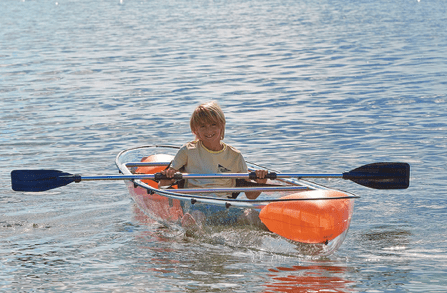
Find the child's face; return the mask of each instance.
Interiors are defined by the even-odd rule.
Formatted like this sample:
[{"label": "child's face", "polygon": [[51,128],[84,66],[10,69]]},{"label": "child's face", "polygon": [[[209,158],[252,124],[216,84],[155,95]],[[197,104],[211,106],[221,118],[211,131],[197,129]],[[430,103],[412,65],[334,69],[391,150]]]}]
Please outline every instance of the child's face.
[{"label": "child's face", "polygon": [[199,123],[198,127],[195,130],[195,134],[199,140],[203,142],[205,146],[209,145],[211,146],[220,145],[220,143],[222,136],[222,127],[216,123],[214,122],[202,122],[204,123]]}]

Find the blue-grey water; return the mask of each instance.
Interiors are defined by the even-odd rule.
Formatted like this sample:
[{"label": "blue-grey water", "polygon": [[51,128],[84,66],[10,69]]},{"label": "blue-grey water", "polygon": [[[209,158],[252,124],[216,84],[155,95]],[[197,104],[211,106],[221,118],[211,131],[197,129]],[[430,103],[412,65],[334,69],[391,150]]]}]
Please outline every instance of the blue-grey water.
[{"label": "blue-grey water", "polygon": [[[196,1],[176,0],[1,0],[0,8],[0,292],[447,292],[447,52],[447,2],[443,0],[344,0],[200,0]],[[132,202],[123,182],[89,182],[74,184],[42,193],[24,193],[11,191],[10,172],[15,169],[46,168],[86,174],[117,174],[114,159],[117,153],[126,148],[150,144],[180,145],[193,138],[189,129],[189,116],[196,104],[209,100],[219,101],[227,116],[226,142],[240,149],[248,160],[282,171],[308,173],[340,173],[371,162],[390,161],[408,162],[412,168],[410,189],[404,190],[374,190],[343,180],[321,180],[324,184],[359,194],[347,239],[335,254],[322,258],[278,254],[274,241],[270,247],[246,248],[244,243],[256,238],[250,231],[220,236],[217,241],[197,239],[176,234],[142,215]]]}]

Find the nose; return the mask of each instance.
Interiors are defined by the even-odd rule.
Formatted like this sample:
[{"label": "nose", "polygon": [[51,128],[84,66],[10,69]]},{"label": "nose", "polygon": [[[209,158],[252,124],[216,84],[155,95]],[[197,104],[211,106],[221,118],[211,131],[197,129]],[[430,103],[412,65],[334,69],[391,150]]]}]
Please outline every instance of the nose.
[{"label": "nose", "polygon": [[213,133],[213,129],[211,127],[207,127],[205,130],[206,135],[212,134]]}]

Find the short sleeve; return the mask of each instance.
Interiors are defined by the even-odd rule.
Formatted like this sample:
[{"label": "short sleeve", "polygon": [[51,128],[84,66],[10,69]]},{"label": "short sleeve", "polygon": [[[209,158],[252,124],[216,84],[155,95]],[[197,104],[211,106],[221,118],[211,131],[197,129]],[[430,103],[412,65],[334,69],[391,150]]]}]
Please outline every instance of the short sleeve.
[{"label": "short sleeve", "polygon": [[171,167],[177,170],[178,170],[185,166],[187,162],[187,148],[184,146],[178,151],[171,164]]},{"label": "short sleeve", "polygon": [[237,169],[239,169],[238,173],[246,173],[248,172],[248,168],[244,158],[243,157],[241,153],[239,156],[239,164],[238,162],[239,168]]}]

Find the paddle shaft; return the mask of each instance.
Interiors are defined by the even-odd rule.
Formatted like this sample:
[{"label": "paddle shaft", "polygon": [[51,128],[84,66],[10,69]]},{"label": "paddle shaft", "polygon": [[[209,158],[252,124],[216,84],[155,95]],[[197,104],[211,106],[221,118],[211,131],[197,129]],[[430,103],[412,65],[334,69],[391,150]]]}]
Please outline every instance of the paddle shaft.
[{"label": "paddle shaft", "polygon": [[[228,173],[202,174],[180,173],[176,173],[173,178],[168,178],[160,173],[152,174],[128,175],[109,175],[89,176],[73,175],[75,182],[83,181],[106,180],[143,180],[148,179],[156,181],[166,179],[174,179],[178,180],[185,179],[228,179],[226,178],[235,179],[258,179],[253,171],[252,173]],[[283,178],[292,178],[290,177],[299,178],[343,178],[343,174],[307,174],[285,173],[268,173],[266,178],[270,179]],[[61,176],[64,177],[71,177],[69,176]]]}]

